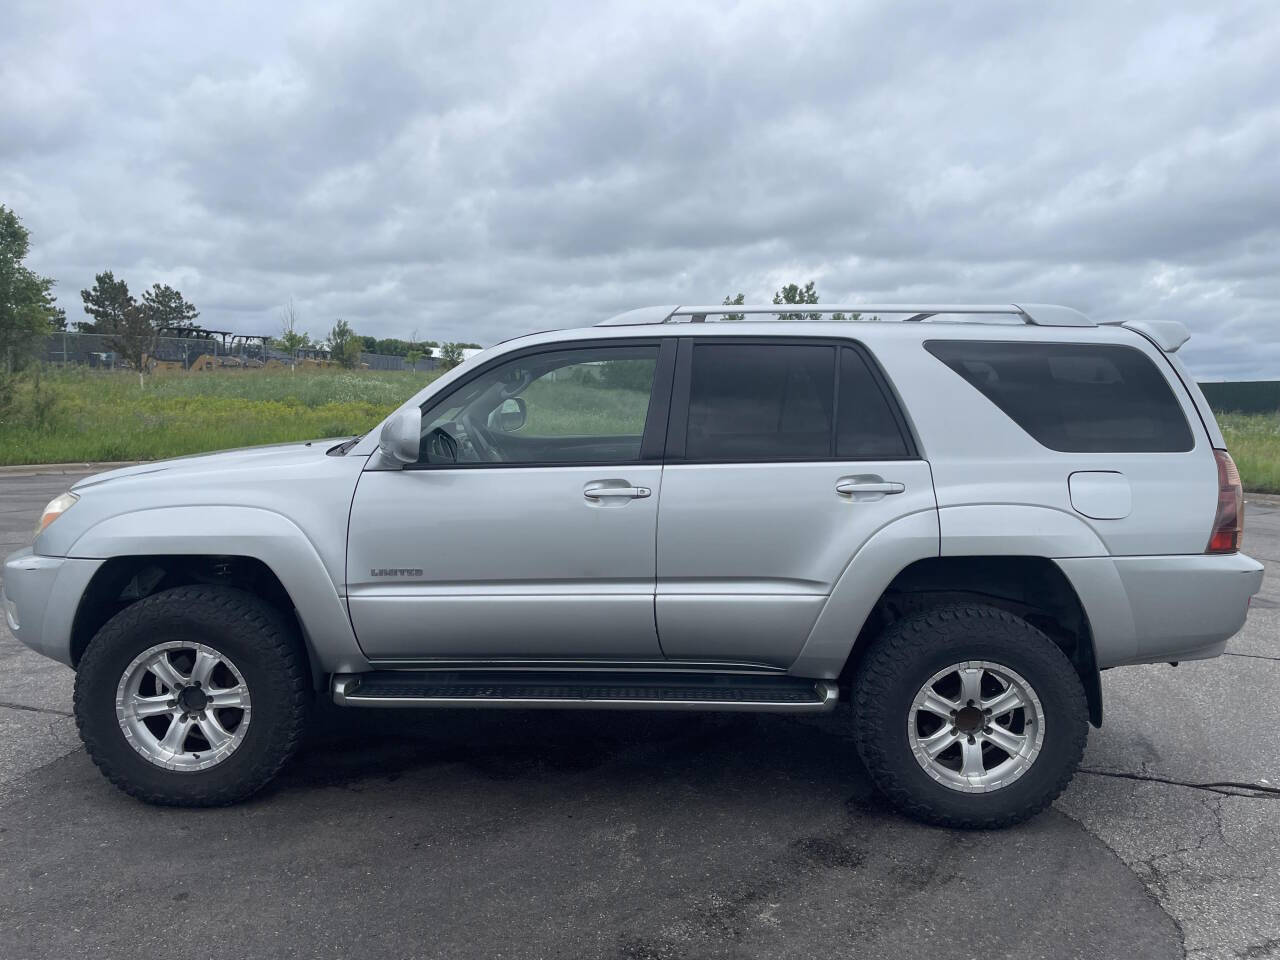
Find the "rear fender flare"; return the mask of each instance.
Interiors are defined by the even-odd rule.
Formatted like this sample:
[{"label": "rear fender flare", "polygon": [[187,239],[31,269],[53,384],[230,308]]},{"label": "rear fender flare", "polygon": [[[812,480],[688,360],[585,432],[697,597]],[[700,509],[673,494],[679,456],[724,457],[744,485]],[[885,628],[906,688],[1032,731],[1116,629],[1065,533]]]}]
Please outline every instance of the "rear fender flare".
[{"label": "rear fender flare", "polygon": [[794,675],[834,680],[840,675],[863,625],[886,589],[899,572],[915,561],[939,556],[939,526],[937,510],[929,509],[898,518],[881,528],[866,541],[847,565],[818,616],[800,653],[788,671]]}]

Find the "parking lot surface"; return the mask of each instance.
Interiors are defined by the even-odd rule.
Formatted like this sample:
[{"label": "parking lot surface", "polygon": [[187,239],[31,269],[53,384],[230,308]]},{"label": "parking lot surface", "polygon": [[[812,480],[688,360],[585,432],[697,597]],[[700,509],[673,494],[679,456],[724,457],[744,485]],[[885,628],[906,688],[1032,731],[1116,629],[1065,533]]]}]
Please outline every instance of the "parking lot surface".
[{"label": "parking lot surface", "polygon": [[[1280,957],[1280,502],[1250,497],[1245,549],[1269,568],[1245,629],[1218,660],[1105,673],[1106,725],[1091,732],[1084,768],[1054,808],[1026,825],[1002,832],[957,832],[919,826],[896,815],[874,792],[852,746],[847,708],[818,719],[726,714],[322,710],[313,737],[275,785],[248,803],[226,809],[186,811],[146,807],[111,788],[79,747],[70,713],[72,672],[24,649],[0,626],[0,957],[117,957],[908,957]],[[72,473],[0,474],[0,555],[27,544],[39,507],[76,479]]]}]

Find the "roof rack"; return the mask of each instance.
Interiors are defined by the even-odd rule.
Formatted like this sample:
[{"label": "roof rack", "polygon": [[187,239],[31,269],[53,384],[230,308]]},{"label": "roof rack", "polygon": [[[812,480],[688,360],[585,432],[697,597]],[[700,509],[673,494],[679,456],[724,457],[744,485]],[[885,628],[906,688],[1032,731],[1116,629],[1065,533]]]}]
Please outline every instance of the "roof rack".
[{"label": "roof rack", "polygon": [[885,314],[905,315],[904,322],[924,321],[941,314],[1002,315],[1018,317],[1026,324],[1044,326],[1089,327],[1098,326],[1095,322],[1073,308],[1049,304],[855,304],[838,305],[818,304],[764,304],[754,305],[732,304],[709,305],[669,305],[644,307],[625,312],[599,322],[596,326],[623,326],[661,324],[671,322],[703,322],[710,316],[729,316],[765,314],[775,318],[781,315],[838,314],[880,315]]}]

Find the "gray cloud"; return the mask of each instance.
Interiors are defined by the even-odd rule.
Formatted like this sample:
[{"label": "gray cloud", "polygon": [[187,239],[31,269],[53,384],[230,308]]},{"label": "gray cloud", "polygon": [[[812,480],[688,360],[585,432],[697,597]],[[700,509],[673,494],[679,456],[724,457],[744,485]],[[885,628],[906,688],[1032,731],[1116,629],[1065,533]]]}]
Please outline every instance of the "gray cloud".
[{"label": "gray cloud", "polygon": [[1032,4],[629,3],[535,4],[187,5],[18,3],[0,42],[0,200],[20,211],[35,236],[34,265],[59,279],[62,302],[78,315],[78,290],[106,267],[139,286],[173,281],[198,303],[208,326],[272,333],[276,306],[292,296],[313,333],[342,315],[363,333],[493,341],[530,330],[586,323],[642,303],[717,300],[728,291],[764,298],[782,281],[815,279],[826,300],[1061,300],[1103,319],[1177,317],[1194,331],[1184,358],[1201,377],[1280,377],[1280,14],[1266,4],[1079,3],[1057,12]]}]

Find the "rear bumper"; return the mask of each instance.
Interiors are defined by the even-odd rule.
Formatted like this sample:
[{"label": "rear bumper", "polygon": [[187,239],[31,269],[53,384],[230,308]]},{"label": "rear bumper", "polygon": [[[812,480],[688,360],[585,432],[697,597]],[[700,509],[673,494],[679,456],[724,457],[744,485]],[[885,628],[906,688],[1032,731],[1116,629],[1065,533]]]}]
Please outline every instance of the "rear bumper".
[{"label": "rear bumper", "polygon": [[1099,668],[1128,664],[1209,658],[1221,654],[1229,638],[1241,629],[1246,620],[1250,598],[1261,588],[1264,566],[1244,554],[1137,557],[1067,558],[1055,561],[1075,587],[1091,624]]},{"label": "rear bumper", "polygon": [[71,665],[70,645],[73,621],[85,588],[103,561],[41,556],[26,548],[10,555],[5,559],[3,584],[0,588],[0,603],[7,627],[20,642],[42,655]]}]

